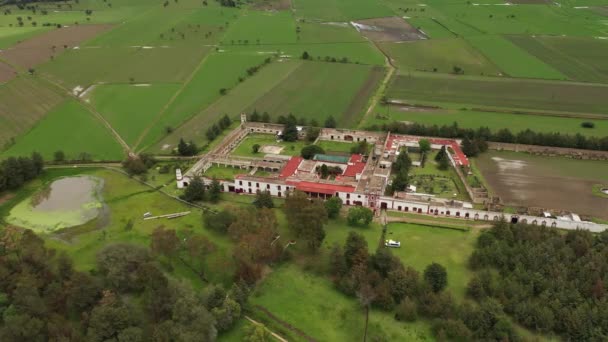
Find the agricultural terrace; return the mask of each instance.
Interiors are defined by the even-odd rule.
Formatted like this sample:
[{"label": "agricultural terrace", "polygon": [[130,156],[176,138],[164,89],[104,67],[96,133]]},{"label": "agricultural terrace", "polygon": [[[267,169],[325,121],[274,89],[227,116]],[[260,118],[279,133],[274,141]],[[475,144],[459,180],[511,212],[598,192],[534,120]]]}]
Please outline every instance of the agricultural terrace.
[{"label": "agricultural terrace", "polygon": [[[363,127],[368,127],[373,124],[380,125],[394,121],[405,122],[415,122],[427,125],[452,125],[455,121],[459,127],[476,129],[482,126],[487,126],[493,130],[508,129],[514,133],[529,129],[536,132],[544,132],[548,133],[557,132],[568,134],[581,134],[587,136],[603,137],[608,135],[608,120],[600,118],[596,119],[578,118],[563,116],[524,114],[472,110],[450,109],[437,109],[417,107],[402,105],[377,106],[372,114],[359,124]],[[582,122],[593,122],[594,128],[582,128]]]},{"label": "agricultural terrace", "polygon": [[589,218],[595,217],[608,220],[608,199],[595,196],[593,190],[595,185],[608,182],[608,164],[601,161],[589,161],[555,157],[536,156],[523,153],[490,151],[481,155],[473,161],[493,193],[501,198],[506,205],[535,207],[559,210],[571,211]]}]

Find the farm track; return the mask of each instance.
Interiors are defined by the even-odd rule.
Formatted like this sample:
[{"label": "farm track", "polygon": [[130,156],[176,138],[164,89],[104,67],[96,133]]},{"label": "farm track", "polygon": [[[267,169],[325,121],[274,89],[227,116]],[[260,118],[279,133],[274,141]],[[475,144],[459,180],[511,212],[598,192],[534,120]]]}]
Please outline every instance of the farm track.
[{"label": "farm track", "polygon": [[378,46],[374,43],[373,45],[385,56],[385,66],[389,69],[385,76],[371,100],[370,104],[363,117],[360,121],[359,125],[366,121],[366,119],[377,105],[379,100],[383,95],[386,90],[391,79],[397,69],[392,63],[390,57]]}]

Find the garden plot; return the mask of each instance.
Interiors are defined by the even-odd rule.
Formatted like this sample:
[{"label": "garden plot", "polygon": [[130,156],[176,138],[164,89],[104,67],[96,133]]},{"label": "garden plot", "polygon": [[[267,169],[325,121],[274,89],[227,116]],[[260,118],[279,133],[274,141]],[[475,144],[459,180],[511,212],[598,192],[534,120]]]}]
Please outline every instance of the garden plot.
[{"label": "garden plot", "polygon": [[82,42],[91,38],[102,32],[110,29],[113,25],[105,24],[98,25],[81,25],[66,27],[47,32],[27,40],[8,49],[0,52],[0,57],[12,63],[24,68],[31,68],[48,61],[54,56],[64,50],[78,45]]},{"label": "garden plot", "polygon": [[388,17],[384,18],[378,18],[362,20],[351,23],[361,34],[372,41],[381,42],[392,42],[409,41],[427,39],[426,35],[399,17]]}]

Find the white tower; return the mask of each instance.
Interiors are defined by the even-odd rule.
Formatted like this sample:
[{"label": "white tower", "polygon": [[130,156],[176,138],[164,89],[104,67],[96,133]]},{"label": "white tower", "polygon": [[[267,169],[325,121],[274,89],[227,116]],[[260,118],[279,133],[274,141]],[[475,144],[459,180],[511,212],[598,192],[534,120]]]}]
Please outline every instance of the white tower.
[{"label": "white tower", "polygon": [[241,123],[242,125],[246,123],[247,121],[247,114],[245,113],[241,113],[240,117],[241,119]]}]

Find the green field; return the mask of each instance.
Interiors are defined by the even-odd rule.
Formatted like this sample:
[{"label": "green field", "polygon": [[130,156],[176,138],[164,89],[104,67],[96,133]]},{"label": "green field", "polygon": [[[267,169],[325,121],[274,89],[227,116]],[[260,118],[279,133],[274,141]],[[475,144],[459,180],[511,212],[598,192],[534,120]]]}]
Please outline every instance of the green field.
[{"label": "green field", "polygon": [[177,90],[179,86],[176,84],[156,84],[152,85],[102,85],[96,86],[88,96],[95,107],[116,130],[129,145],[133,145],[148,123],[154,119],[164,105]]},{"label": "green field", "polygon": [[297,17],[303,17],[310,20],[329,21],[347,21],[355,19],[359,19],[391,16],[396,14],[378,0],[292,0],[292,7]]},{"label": "green field", "polygon": [[185,81],[208,50],[208,47],[200,46],[191,47],[149,48],[135,47],[89,48],[71,49],[66,51],[52,62],[40,67],[40,72],[61,84],[68,89],[72,89],[77,86],[86,87],[98,83],[157,83],[180,82]]},{"label": "green field", "polygon": [[290,12],[248,12],[238,18],[234,24],[230,26],[222,41],[224,45],[248,45],[291,44],[296,43],[296,24]]},{"label": "green field", "polygon": [[[574,118],[538,115],[516,114],[453,109],[420,111],[413,109],[396,106],[382,106],[376,108],[376,112],[382,115],[378,117],[370,116],[369,120],[362,123],[362,127],[366,127],[372,124],[380,124],[395,121],[415,122],[427,125],[450,125],[456,122],[460,127],[476,129],[480,127],[488,127],[494,131],[507,128],[513,132],[519,132],[528,129],[538,132],[559,132],[569,134],[575,134],[579,133],[588,136],[604,137],[608,135],[608,120]],[[593,122],[596,126],[592,129],[588,129],[581,126],[582,122]]]},{"label": "green field", "polygon": [[330,153],[350,153],[351,149],[351,148],[355,147],[355,144],[346,142],[331,141],[325,140],[318,140],[317,145],[324,149],[325,152]]},{"label": "green field", "polygon": [[5,49],[10,47],[20,42],[32,37],[45,31],[47,29],[35,27],[0,27],[0,49]]},{"label": "green field", "polygon": [[321,123],[329,116],[333,116],[338,122],[339,126],[346,127],[353,125],[359,118],[366,103],[366,99],[375,89],[381,77],[382,71],[365,66],[351,64],[307,62],[303,64],[283,81],[249,107],[249,111],[256,109],[260,112],[266,111],[273,117],[291,113],[298,117],[304,117],[308,119],[315,119]]},{"label": "green field", "polygon": [[481,36],[468,37],[467,41],[482,53],[500,68],[506,75],[514,77],[552,79],[562,80],[567,79],[562,73],[530,54],[515,45],[508,40],[500,36],[494,36],[487,35]]},{"label": "green field", "polygon": [[16,138],[27,132],[36,125],[38,121],[46,115],[48,111],[60,104],[63,100],[63,96],[45,86],[45,84],[33,78],[22,76],[0,86],[0,152],[12,138]]},{"label": "green field", "polygon": [[74,100],[69,100],[54,109],[47,115],[31,130],[23,136],[17,139],[15,144],[2,153],[2,157],[29,155],[33,152],[40,152],[46,160],[52,160],[54,152],[61,150],[65,153],[67,159],[78,159],[81,153],[88,153],[93,160],[123,160],[124,154],[120,145],[114,138],[109,130],[85,108]]},{"label": "green field", "polygon": [[175,128],[220,97],[220,88],[230,89],[239,83],[239,77],[246,77],[248,68],[261,64],[266,57],[262,56],[253,56],[240,54],[214,53],[205,58],[200,66],[191,77],[178,91],[156,119],[151,121],[145,135],[137,146],[144,149],[152,145],[162,138],[166,131],[167,127]]},{"label": "green field", "polygon": [[456,38],[450,39],[434,39],[400,43],[384,43],[380,44],[381,48],[390,56],[395,66],[403,73],[414,70],[419,71],[446,73],[454,73],[454,67],[460,67],[463,73],[469,75],[479,75],[496,76],[500,74],[500,70],[491,62],[469,45],[465,40]]},{"label": "green field", "polygon": [[608,100],[605,95],[608,90],[608,86],[602,85],[591,85],[576,83],[535,81],[511,79],[499,79],[452,77],[436,77],[412,75],[414,76],[399,76],[393,81],[388,92],[389,98],[405,100],[411,103],[443,103],[461,107],[464,105],[535,110],[568,112],[575,113],[590,113],[600,115],[608,114]]},{"label": "green field", "polygon": [[260,97],[277,85],[299,66],[303,62],[295,60],[288,60],[280,62],[274,62],[265,67],[252,77],[239,84],[226,95],[221,97],[209,106],[202,110],[189,120],[177,128],[174,133],[167,136],[153,147],[153,151],[164,153],[176,146],[180,138],[184,138],[188,141],[193,140],[196,144],[202,145],[207,142],[205,132],[222,114],[226,114],[234,120],[240,120],[239,115]]},{"label": "green field", "polygon": [[234,181],[235,176],[239,175],[248,174],[250,170],[227,167],[217,166],[213,166],[207,170],[204,174],[205,177],[218,179],[219,180]]},{"label": "green field", "polygon": [[534,37],[522,36],[508,36],[509,39],[530,54],[542,60],[549,65],[558,70],[572,80],[604,83],[608,82],[608,60],[606,56],[608,53],[608,41],[587,37],[561,37],[539,36]]}]

